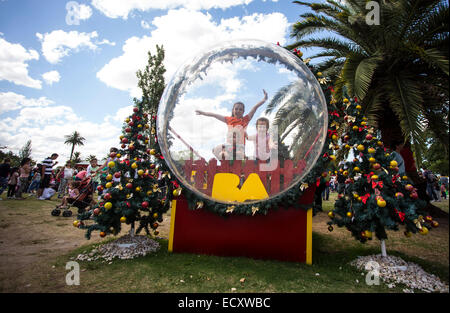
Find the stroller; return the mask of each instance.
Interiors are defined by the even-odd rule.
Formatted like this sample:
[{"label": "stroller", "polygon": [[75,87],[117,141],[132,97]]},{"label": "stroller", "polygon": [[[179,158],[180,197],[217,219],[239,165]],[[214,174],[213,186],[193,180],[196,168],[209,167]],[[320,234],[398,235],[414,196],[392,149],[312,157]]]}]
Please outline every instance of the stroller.
[{"label": "stroller", "polygon": [[[72,212],[70,209],[71,206],[78,208],[78,214],[85,212],[86,207],[90,206],[93,199],[93,194],[94,190],[93,183],[90,177],[85,177],[81,182],[79,195],[73,201],[69,201],[69,206],[65,208],[62,214],[63,217],[68,217],[72,216]],[[61,208],[57,207],[51,211],[51,216],[59,216],[61,213]]]}]

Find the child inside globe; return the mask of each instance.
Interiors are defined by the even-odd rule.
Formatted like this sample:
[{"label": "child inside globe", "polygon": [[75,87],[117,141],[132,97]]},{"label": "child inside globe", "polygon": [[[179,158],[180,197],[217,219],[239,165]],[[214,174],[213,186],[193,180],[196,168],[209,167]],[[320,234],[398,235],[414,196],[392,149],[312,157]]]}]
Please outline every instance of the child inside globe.
[{"label": "child inside globe", "polygon": [[273,141],[269,133],[270,121],[266,118],[261,116],[256,122],[256,131],[257,131],[255,135],[249,135],[248,140],[254,142],[254,155],[256,160],[260,160],[267,161],[271,156],[271,150],[277,150],[278,144]]},{"label": "child inside globe", "polygon": [[220,160],[231,160],[233,156],[233,149],[237,160],[241,160],[245,159],[245,148],[246,128],[253,117],[256,111],[268,98],[265,90],[263,90],[264,96],[263,100],[254,105],[247,115],[244,116],[245,106],[242,102],[237,102],[233,105],[232,112],[232,116],[223,116],[215,113],[205,112],[198,110],[195,111],[197,115],[201,115],[213,117],[227,124],[228,128],[226,143],[218,146],[213,149],[214,155]]}]

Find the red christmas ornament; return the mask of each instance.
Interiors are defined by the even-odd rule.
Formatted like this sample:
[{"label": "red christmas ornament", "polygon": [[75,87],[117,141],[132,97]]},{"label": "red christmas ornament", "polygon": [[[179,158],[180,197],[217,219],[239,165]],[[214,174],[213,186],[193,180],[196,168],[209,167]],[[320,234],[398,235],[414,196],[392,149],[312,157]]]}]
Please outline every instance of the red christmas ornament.
[{"label": "red christmas ornament", "polygon": [[126,186],[126,188],[130,189],[134,188],[133,187],[132,183],[127,183]]},{"label": "red christmas ornament", "polygon": [[371,134],[367,134],[369,135],[366,135],[366,140],[370,140],[369,141],[373,139],[373,136]]},{"label": "red christmas ornament", "polygon": [[131,121],[127,124],[131,127],[134,126],[134,122],[132,121]]},{"label": "red christmas ornament", "polygon": [[141,203],[141,206],[144,208],[148,208],[149,204],[147,201],[145,201]]},{"label": "red christmas ornament", "polygon": [[131,133],[131,128],[127,127],[125,130],[125,132],[129,133],[130,131]]},{"label": "red christmas ornament", "polygon": [[103,186],[98,186],[97,189],[100,193],[101,192],[103,191]]},{"label": "red christmas ornament", "polygon": [[128,202],[126,202],[127,207],[131,207],[131,204]]},{"label": "red christmas ornament", "polygon": [[126,147],[125,143],[124,145],[123,143],[121,146],[122,149],[125,149]]},{"label": "red christmas ornament", "polygon": [[128,143],[128,139],[124,137],[121,142],[124,144]]},{"label": "red christmas ornament", "polygon": [[114,175],[115,178],[120,178],[121,174],[120,172],[116,172]]},{"label": "red christmas ornament", "polygon": [[103,199],[107,201],[111,199],[112,197],[110,193],[106,193],[103,197]]},{"label": "red christmas ornament", "polygon": [[140,133],[138,136],[137,134],[137,139],[142,139],[142,135]]},{"label": "red christmas ornament", "polygon": [[99,208],[95,208],[93,211],[94,215],[98,215],[100,213],[100,209]]},{"label": "red christmas ornament", "polygon": [[139,110],[137,107],[134,107],[133,110],[136,114]]}]

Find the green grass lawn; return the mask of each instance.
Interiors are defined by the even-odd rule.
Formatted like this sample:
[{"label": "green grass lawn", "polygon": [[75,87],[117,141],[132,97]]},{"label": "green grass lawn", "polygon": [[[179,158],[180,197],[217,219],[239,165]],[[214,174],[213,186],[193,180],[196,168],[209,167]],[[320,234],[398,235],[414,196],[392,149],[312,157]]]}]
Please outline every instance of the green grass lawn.
[{"label": "green grass lawn", "polygon": [[[254,293],[263,292],[290,293],[369,293],[402,292],[403,286],[398,286],[390,290],[383,281],[379,286],[370,286],[365,283],[365,276],[348,263],[359,256],[379,253],[378,248],[350,245],[338,251],[333,251],[330,246],[335,245],[337,241],[318,234],[313,234],[313,265],[296,263],[259,260],[231,257],[222,257],[188,254],[167,253],[167,240],[160,240],[161,250],[154,254],[132,260],[118,260],[108,264],[100,261],[90,262],[80,262],[83,271],[80,278],[81,282],[80,286],[65,286],[62,291],[79,292],[158,292],[169,293],[174,292],[215,293],[231,292],[231,288],[236,288],[236,292]],[[393,253],[406,260],[415,262],[423,267],[426,271],[434,273],[443,278],[448,277],[448,268],[424,261],[418,258],[398,253]],[[64,275],[64,266],[70,256],[74,257],[87,248],[81,248],[67,256],[60,257],[55,264],[60,274]],[[241,278],[245,278],[244,283],[240,282]]]}]

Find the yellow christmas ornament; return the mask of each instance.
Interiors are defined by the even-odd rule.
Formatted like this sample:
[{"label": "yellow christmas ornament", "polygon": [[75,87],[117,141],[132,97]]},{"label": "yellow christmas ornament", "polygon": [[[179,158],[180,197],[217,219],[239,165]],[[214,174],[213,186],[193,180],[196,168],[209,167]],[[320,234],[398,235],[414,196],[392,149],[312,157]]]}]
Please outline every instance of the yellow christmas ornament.
[{"label": "yellow christmas ornament", "polygon": [[373,154],[377,151],[375,149],[371,147],[371,148],[368,149],[368,153]]},{"label": "yellow christmas ornament", "polygon": [[112,208],[112,203],[110,202],[106,202],[104,205],[105,209],[108,210]]},{"label": "yellow christmas ornament", "polygon": [[423,225],[421,230],[419,230],[419,233],[423,235],[427,235],[428,233],[429,232],[427,227],[424,226]]},{"label": "yellow christmas ornament", "polygon": [[75,227],[78,227],[79,221],[77,220],[76,219],[73,223],[74,228]]},{"label": "yellow christmas ornament", "polygon": [[334,214],[331,210],[330,212],[329,210],[328,215],[330,218],[334,218],[335,215]]},{"label": "yellow christmas ornament", "polygon": [[105,184],[105,186],[107,189],[112,187],[113,184],[110,182],[109,182]]},{"label": "yellow christmas ornament", "polygon": [[367,238],[372,238],[372,232],[368,230],[365,230],[364,232],[364,236]]},{"label": "yellow christmas ornament", "polygon": [[360,152],[364,151],[365,148],[363,144],[362,146],[361,144],[357,146],[357,150],[362,151]]},{"label": "yellow christmas ornament", "polygon": [[350,101],[346,98],[344,98],[343,101],[343,103],[347,103]]},{"label": "yellow christmas ornament", "polygon": [[113,177],[112,174],[108,174],[106,177],[106,180],[111,181]]},{"label": "yellow christmas ornament", "polygon": [[141,190],[141,188],[139,186],[135,188],[136,192],[140,192]]},{"label": "yellow christmas ornament", "polygon": [[114,161],[110,161],[108,164],[109,169],[110,168],[113,168],[115,166],[115,162]]},{"label": "yellow christmas ornament", "polygon": [[393,160],[391,161],[390,162],[390,166],[393,167],[397,167],[398,164],[397,161]]},{"label": "yellow christmas ornament", "polygon": [[377,205],[380,207],[385,207],[386,205],[386,201],[383,199],[378,199],[377,201]]},{"label": "yellow christmas ornament", "polygon": [[117,158],[120,158],[121,156],[120,152],[119,154],[118,152],[116,155]]},{"label": "yellow christmas ornament", "polygon": [[125,223],[126,221],[126,217],[122,216],[120,219],[121,224],[122,223]]},{"label": "yellow christmas ornament", "polygon": [[134,163],[131,165],[132,169],[136,169],[138,167],[137,163]]},{"label": "yellow christmas ornament", "polygon": [[362,108],[361,105],[357,105],[356,108],[356,109],[360,110]]},{"label": "yellow christmas ornament", "polygon": [[141,170],[137,170],[139,171],[137,172],[139,176],[142,176],[144,174],[144,170],[140,169]]}]

